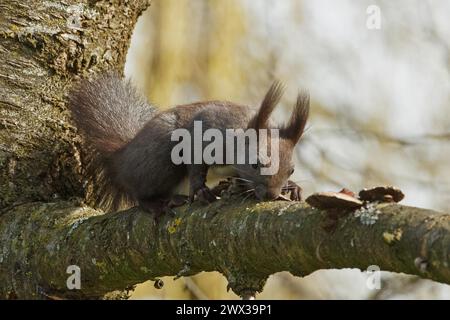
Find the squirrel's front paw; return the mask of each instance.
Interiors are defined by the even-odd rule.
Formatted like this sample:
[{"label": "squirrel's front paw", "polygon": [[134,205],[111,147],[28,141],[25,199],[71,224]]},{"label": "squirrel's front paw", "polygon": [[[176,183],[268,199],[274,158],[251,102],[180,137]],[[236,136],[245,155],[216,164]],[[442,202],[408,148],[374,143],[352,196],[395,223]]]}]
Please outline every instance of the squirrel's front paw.
[{"label": "squirrel's front paw", "polygon": [[203,186],[203,187],[198,188],[195,192],[191,193],[190,198],[191,203],[194,199],[194,195],[196,198],[196,199],[203,203],[209,204],[217,200],[217,198],[214,194],[207,186]]},{"label": "squirrel's front paw", "polygon": [[289,179],[285,187],[283,188],[282,193],[283,195],[286,194],[290,193],[290,199],[294,201],[301,201],[302,188],[299,186],[294,182],[290,180]]}]

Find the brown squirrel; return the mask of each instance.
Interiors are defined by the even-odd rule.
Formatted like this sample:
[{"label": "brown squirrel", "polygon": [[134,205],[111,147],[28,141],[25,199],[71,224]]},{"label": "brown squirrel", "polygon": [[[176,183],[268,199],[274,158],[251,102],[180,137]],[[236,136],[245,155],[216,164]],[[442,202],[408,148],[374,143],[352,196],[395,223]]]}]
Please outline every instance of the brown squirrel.
[{"label": "brown squirrel", "polygon": [[[92,150],[88,167],[95,178],[99,205],[111,209],[116,209],[124,203],[128,204],[137,203],[145,210],[157,213],[170,202],[178,185],[187,177],[189,178],[189,200],[196,198],[209,203],[217,198],[206,185],[206,176],[210,166],[205,163],[197,164],[174,164],[171,158],[171,151],[176,142],[171,140],[171,135],[175,129],[183,128],[192,132],[194,121],[201,121],[204,131],[210,128],[220,129],[223,133],[227,129],[256,129],[275,128],[279,129],[279,169],[274,175],[262,175],[261,170],[268,162],[237,164],[233,165],[236,177],[248,187],[260,200],[273,200],[281,194],[290,193],[291,200],[301,200],[301,188],[288,179],[295,169],[292,160],[293,150],[303,133],[309,112],[309,94],[299,93],[296,105],[289,122],[281,127],[274,126],[269,117],[282,96],[282,86],[277,81],[272,85],[264,97],[259,109],[224,101],[208,101],[176,106],[167,110],[159,111],[139,95],[129,81],[123,81],[116,73],[105,74],[94,80],[84,80],[69,94],[69,106],[76,124],[83,134]],[[245,152],[238,147],[234,147],[234,153]],[[267,143],[270,144],[274,138],[270,136]]]}]

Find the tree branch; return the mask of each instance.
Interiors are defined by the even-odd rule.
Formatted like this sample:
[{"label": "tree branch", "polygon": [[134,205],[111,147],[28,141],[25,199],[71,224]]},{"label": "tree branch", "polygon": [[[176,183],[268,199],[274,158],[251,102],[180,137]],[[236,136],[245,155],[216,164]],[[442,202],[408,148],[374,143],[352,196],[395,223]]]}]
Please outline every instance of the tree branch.
[{"label": "tree branch", "polygon": [[[0,297],[42,298],[41,292],[61,297],[82,298],[99,297],[112,290],[122,290],[132,285],[163,276],[189,276],[204,271],[218,271],[226,276],[233,291],[240,295],[261,291],[268,276],[279,271],[288,271],[297,276],[304,276],[319,269],[338,268],[366,268],[371,265],[377,265],[383,270],[417,275],[445,283],[450,283],[449,259],[450,255],[450,215],[442,213],[394,204],[379,204],[367,210],[348,213],[337,220],[330,214],[296,202],[274,202],[258,203],[236,199],[220,200],[209,206],[194,205],[177,208],[175,217],[164,216],[157,224],[152,216],[135,208],[122,212],[103,214],[88,207],[78,207],[66,202],[48,203],[34,203],[16,207],[0,216],[1,245],[0,250]],[[81,270],[81,290],[68,290],[66,286],[67,275],[66,270],[69,265],[78,265]]]}]

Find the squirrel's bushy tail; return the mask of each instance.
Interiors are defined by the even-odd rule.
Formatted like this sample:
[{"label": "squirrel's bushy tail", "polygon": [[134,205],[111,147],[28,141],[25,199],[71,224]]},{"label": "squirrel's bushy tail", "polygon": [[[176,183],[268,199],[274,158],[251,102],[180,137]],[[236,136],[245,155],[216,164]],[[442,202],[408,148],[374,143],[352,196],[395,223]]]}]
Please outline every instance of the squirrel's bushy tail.
[{"label": "squirrel's bushy tail", "polygon": [[107,73],[93,80],[84,80],[69,94],[69,107],[76,125],[86,139],[88,151],[83,158],[87,178],[92,182],[92,189],[88,194],[88,198],[94,198],[95,203],[105,210],[116,210],[132,202],[128,196],[114,180],[115,176],[113,162],[116,152],[135,136],[156,111],[135,89],[129,81],[123,81],[117,73]]},{"label": "squirrel's bushy tail", "polygon": [[85,135],[94,148],[100,152],[105,153],[111,153],[116,151],[133,138],[142,127],[151,117],[155,109],[151,107],[141,95],[139,95],[129,81],[122,80],[117,74],[111,73],[100,76],[94,80],[84,80],[70,93],[69,106],[77,126]]}]

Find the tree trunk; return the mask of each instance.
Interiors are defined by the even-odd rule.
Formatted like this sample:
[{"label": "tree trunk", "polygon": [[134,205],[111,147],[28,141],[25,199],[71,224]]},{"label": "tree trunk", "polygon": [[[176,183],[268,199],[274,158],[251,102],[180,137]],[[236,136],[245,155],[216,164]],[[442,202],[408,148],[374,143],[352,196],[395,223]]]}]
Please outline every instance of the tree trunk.
[{"label": "tree trunk", "polygon": [[69,115],[65,106],[66,96],[71,84],[80,77],[85,77],[103,70],[115,69],[122,72],[132,31],[138,17],[149,4],[148,0],[121,1],[117,0],[107,1],[43,1],[35,0],[27,1],[3,0],[0,6],[0,110],[1,114],[0,129],[0,209],[15,204],[39,200],[46,201],[57,198],[67,199],[76,196],[85,198],[87,189],[83,182],[80,146],[80,141],[73,126],[69,123]]}]

